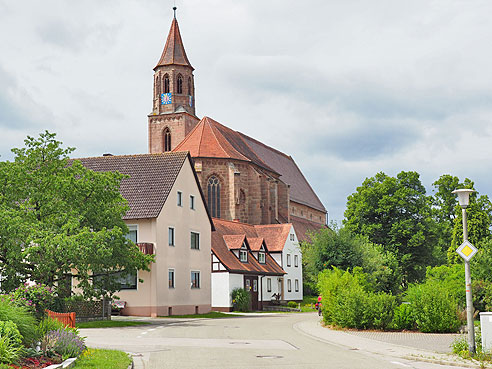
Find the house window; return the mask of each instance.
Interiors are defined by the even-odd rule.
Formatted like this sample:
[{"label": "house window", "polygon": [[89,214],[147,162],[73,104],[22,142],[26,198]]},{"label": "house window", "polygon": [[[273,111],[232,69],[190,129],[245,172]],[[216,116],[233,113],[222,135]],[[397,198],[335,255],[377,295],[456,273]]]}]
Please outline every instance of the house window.
[{"label": "house window", "polygon": [[271,282],[271,278],[267,278],[267,292],[271,292],[272,290]]},{"label": "house window", "polygon": [[175,246],[175,229],[173,227],[169,227],[168,230],[168,242],[169,246]]},{"label": "house window", "polygon": [[115,282],[120,284],[120,290],[136,290],[137,288],[137,272],[136,270],[127,274],[128,273],[119,272],[114,274]]},{"label": "house window", "polygon": [[287,258],[286,263],[287,263],[287,267],[290,267],[291,265],[291,255],[289,254],[287,254]]},{"label": "house window", "polygon": [[164,93],[168,93],[170,92],[169,85],[170,87],[169,80],[169,76],[166,74],[164,77]]},{"label": "house window", "polygon": [[199,233],[195,232],[191,232],[191,249],[194,249],[199,250],[200,246],[200,237]]},{"label": "house window", "polygon": [[174,269],[169,269],[168,272],[169,284],[169,288],[175,288],[175,273]]},{"label": "house window", "polygon": [[168,152],[171,151],[171,133],[169,129],[169,128],[166,127],[163,132],[163,142],[164,152]]},{"label": "house window", "polygon": [[177,92],[178,94],[182,94],[183,88],[183,77],[180,75],[178,75],[177,82]]},{"label": "house window", "polygon": [[287,286],[288,292],[291,292],[292,291],[291,280],[292,279],[288,279],[287,282]]},{"label": "house window", "polygon": [[259,263],[264,264],[265,264],[265,253],[263,252],[259,252],[258,257]]},{"label": "house window", "polygon": [[177,194],[177,204],[178,206],[182,206],[182,192],[178,191]]},{"label": "house window", "polygon": [[192,195],[190,195],[190,209],[195,210],[195,197]]},{"label": "house window", "polygon": [[208,181],[208,187],[207,185],[208,193],[208,205],[211,212],[212,217],[220,218],[220,184],[219,179],[215,176],[211,176]]},{"label": "house window", "polygon": [[254,279],[256,280],[253,280],[253,292],[257,292],[258,290],[258,280]]},{"label": "house window", "polygon": [[297,267],[298,267],[298,255],[294,255],[294,266]]},{"label": "house window", "polygon": [[295,279],[295,292],[299,292],[299,280],[297,279]]},{"label": "house window", "polygon": [[198,271],[192,271],[191,274],[191,289],[200,288],[200,272]]},{"label": "house window", "polygon": [[294,234],[290,234],[290,241],[295,241],[295,237]]},{"label": "house window", "polygon": [[137,234],[138,226],[136,225],[128,225],[129,232],[125,235],[126,238],[130,240],[134,243],[136,244],[137,242]]},{"label": "house window", "polygon": [[247,262],[247,254],[248,254],[246,250],[240,250],[239,257],[240,255],[240,261],[243,262]]}]

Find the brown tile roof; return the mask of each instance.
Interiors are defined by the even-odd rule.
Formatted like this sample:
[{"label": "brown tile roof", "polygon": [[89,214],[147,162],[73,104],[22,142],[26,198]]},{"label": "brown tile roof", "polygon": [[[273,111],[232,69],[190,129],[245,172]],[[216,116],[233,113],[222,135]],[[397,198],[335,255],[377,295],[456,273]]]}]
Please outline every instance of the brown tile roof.
[{"label": "brown tile roof", "polygon": [[[261,239],[256,233],[255,226],[247,224],[222,220],[221,219],[213,218],[215,230],[212,234],[212,250],[214,254],[228,270],[230,272],[249,274],[278,275],[282,275],[286,273],[267,252],[266,255],[266,264],[260,264],[252,254],[248,253],[248,261],[245,263],[240,261],[227,244],[225,240],[234,241],[237,246],[237,240],[246,237],[246,242],[250,249],[254,251],[252,247],[256,248],[258,243]],[[236,240],[232,236],[236,235]]]},{"label": "brown tile roof", "polygon": [[257,233],[260,237],[264,238],[267,247],[270,252],[279,252],[283,251],[284,246],[287,239],[289,235],[292,224],[274,224],[272,225],[256,225],[254,226]]},{"label": "brown tile roof", "polygon": [[326,212],[325,208],[292,158],[283,153],[239,132],[232,130],[208,117],[204,117],[186,138],[176,147],[173,151],[189,151],[192,157],[225,158],[247,161],[255,164],[273,173],[282,175],[279,179],[290,186],[290,198],[294,201],[321,211]]},{"label": "brown tile roof", "polygon": [[188,153],[184,152],[176,153],[150,154],[117,156],[109,156],[73,159],[78,160],[87,168],[98,172],[111,171],[116,171],[131,176],[122,180],[120,190],[122,195],[128,202],[130,209],[124,217],[126,219],[154,218],[158,216],[186,159],[189,158]]},{"label": "brown tile roof", "polygon": [[164,49],[162,53],[161,57],[154,70],[159,66],[172,65],[182,65],[192,67],[187,57],[183,43],[180,33],[178,23],[176,18],[173,18],[171,26]]},{"label": "brown tile roof", "polygon": [[314,233],[322,229],[327,228],[327,226],[314,222],[310,221],[306,219],[294,216],[290,217],[291,222],[294,227],[299,242],[304,241],[310,241],[309,233],[313,232]]}]

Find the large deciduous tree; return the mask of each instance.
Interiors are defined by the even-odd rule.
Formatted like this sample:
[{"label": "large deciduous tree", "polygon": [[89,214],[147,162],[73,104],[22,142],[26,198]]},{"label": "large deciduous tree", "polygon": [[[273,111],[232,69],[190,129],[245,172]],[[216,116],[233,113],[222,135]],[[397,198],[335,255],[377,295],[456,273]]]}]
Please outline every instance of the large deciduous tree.
[{"label": "large deciduous tree", "polygon": [[433,250],[435,243],[434,223],[431,214],[431,199],[426,195],[426,191],[420,180],[418,173],[411,171],[407,172],[402,171],[395,177],[391,177],[382,172],[364,181],[357,191],[348,197],[344,224],[352,233],[364,235],[372,242],[380,245],[387,251],[394,253],[397,258],[403,274],[405,282],[412,282],[420,280],[425,276],[425,267],[433,262]]},{"label": "large deciduous tree", "polygon": [[[127,201],[120,195],[119,188],[124,175],[112,172],[95,172],[87,169],[77,161],[70,161],[68,155],[75,149],[63,147],[53,134],[46,131],[37,138],[29,137],[25,140],[25,147],[12,149],[16,160],[0,163],[0,272],[2,279],[2,290],[8,291],[28,280],[61,289],[67,277],[73,274],[78,285],[86,297],[112,295],[119,287],[115,279],[107,277],[117,272],[131,273],[139,269],[148,270],[152,257],[141,253],[136,245],[127,238],[128,229],[122,218],[128,209]],[[102,276],[106,283],[93,283],[95,274]]]}]

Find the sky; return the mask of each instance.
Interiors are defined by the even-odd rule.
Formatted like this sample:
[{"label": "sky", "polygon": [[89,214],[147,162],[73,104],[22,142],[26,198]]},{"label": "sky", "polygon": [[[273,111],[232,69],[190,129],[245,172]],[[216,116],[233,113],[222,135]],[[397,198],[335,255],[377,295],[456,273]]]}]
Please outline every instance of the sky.
[{"label": "sky", "polygon": [[[195,69],[196,108],[198,117],[208,116],[233,129],[244,133],[292,156],[326,207],[330,221],[342,221],[347,198],[366,179],[382,171],[394,177],[402,170],[419,172],[428,193],[432,193],[432,183],[444,173],[472,179],[481,194],[492,195],[492,25],[492,1],[441,0],[303,1],[281,0],[176,0],[177,17],[188,58]],[[0,160],[12,160],[11,147],[22,147],[26,136],[35,136],[47,129],[67,146],[76,147],[74,157],[99,156],[104,153],[131,154],[148,152],[147,117],[152,107],[153,68],[159,59],[171,24],[174,0],[85,0],[81,1],[49,0],[0,1]]]}]

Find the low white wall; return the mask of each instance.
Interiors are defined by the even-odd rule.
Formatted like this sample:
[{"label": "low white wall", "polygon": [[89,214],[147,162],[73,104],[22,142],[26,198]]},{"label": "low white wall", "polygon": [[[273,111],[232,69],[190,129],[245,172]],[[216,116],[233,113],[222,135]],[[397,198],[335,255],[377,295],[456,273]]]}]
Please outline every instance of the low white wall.
[{"label": "low white wall", "polygon": [[212,307],[231,307],[230,301],[229,278],[229,273],[225,272],[221,272],[219,273],[212,273],[211,279],[212,293]]}]

